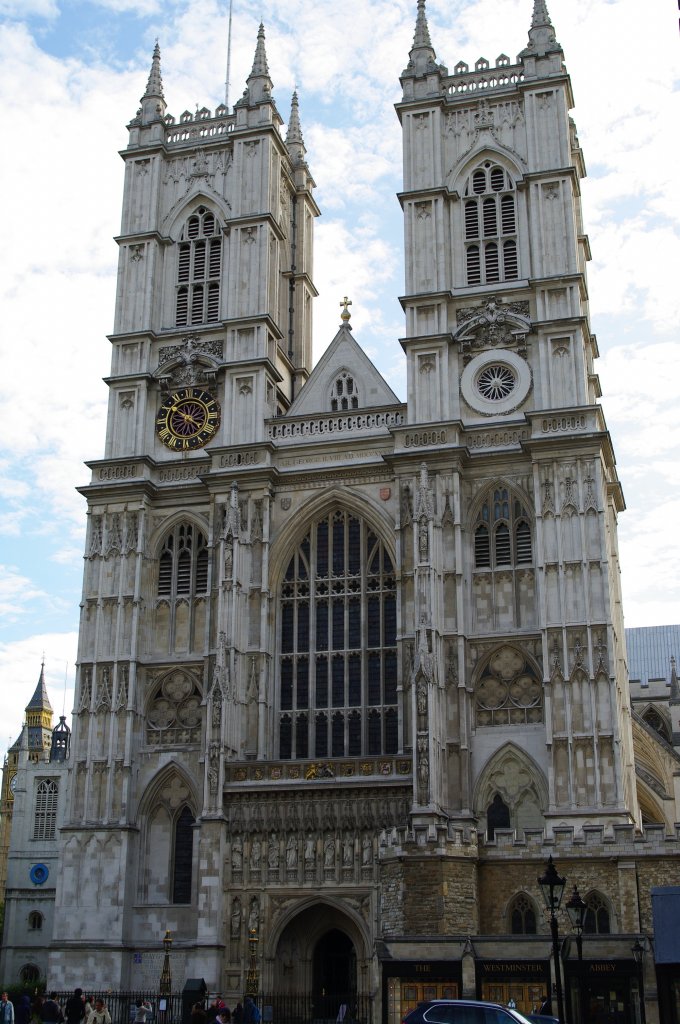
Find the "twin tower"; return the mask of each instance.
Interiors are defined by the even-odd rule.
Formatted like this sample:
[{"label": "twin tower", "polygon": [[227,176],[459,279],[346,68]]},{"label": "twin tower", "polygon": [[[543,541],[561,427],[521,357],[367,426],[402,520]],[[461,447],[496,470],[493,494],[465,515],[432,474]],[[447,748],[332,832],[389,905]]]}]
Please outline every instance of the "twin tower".
[{"label": "twin tower", "polygon": [[[316,366],[312,362],[314,196],[295,95],[285,134],[273,94],[262,27],[244,94],[235,107],[167,114],[157,47],[139,111],[129,126],[105,451],[85,488],[88,522],[70,775],[49,986],[108,985],[137,991],[156,984],[156,950],[166,928],[173,934],[176,979],[201,977],[234,1001],[256,969],[258,992],[369,996],[398,1022],[408,1002],[399,965],[416,958],[455,965],[457,992],[474,990],[463,940],[510,930],[485,907],[485,872],[496,870],[494,836],[502,828],[533,836],[538,866],[555,829],[626,826],[637,820],[615,522],[624,504],[601,408],[585,276],[589,250],[581,219],[580,180],[586,172],[573,121],[571,83],[544,2],[535,0],[527,45],[518,56],[447,67],[437,62],[421,0],[397,110],[403,136],[404,297],[407,397],[401,403],[354,339],[347,315]],[[497,882],[506,904],[535,882],[536,863],[524,877],[509,870]],[[247,940],[259,940],[255,967]]]}]

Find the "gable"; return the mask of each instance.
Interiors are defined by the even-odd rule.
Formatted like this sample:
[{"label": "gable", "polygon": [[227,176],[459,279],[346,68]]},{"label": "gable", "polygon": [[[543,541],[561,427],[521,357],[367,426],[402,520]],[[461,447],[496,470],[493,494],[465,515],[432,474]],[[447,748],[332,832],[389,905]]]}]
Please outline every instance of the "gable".
[{"label": "gable", "polygon": [[300,416],[388,406],[402,404],[372,362],[354,339],[349,325],[343,325],[312,371],[309,378],[288,411],[287,416]]}]

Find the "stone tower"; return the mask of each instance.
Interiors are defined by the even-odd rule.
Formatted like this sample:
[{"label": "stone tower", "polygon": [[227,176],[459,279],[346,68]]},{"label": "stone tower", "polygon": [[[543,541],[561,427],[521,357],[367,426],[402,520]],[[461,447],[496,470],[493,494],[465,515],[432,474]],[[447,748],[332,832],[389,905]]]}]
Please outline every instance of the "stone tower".
[{"label": "stone tower", "polygon": [[[496,838],[510,830],[541,859],[557,832],[630,830],[637,817],[615,522],[623,503],[593,367],[598,346],[589,328],[579,182],[585,171],[570,111],[570,83],[544,2],[535,1],[527,46],[513,64],[505,55],[448,70],[437,61],[421,0],[398,112],[403,132],[407,399],[402,405],[354,339],[346,301],[337,335],[311,368],[313,182],[307,164],[295,95],[284,139],[260,29],[247,89],[235,108],[167,116],[157,48],[140,110],[130,124],[105,458],[91,465],[77,692],[50,972],[53,987],[107,983],[137,990],[157,985],[161,937],[173,933],[174,979],[203,977],[233,1004],[249,985],[264,998],[307,1001],[272,1014],[335,1019],[340,1001],[397,1024],[415,998],[413,959],[427,960],[427,977],[446,992],[474,994],[485,976],[472,942],[511,931],[499,907],[530,922],[522,1004],[547,991],[549,973],[530,890],[538,874],[530,858],[510,872]],[[516,956],[512,943],[499,938],[487,957]]]},{"label": "stone tower", "polygon": [[[431,471],[439,465],[436,500],[441,518],[412,573],[415,626],[425,622],[440,676],[455,671],[456,686],[445,697],[432,688],[435,704],[420,724],[431,762],[428,807],[463,817],[495,798],[498,821],[515,827],[537,822],[582,825],[593,817],[623,823],[636,811],[615,519],[624,506],[609,438],[597,400],[601,391],[593,368],[598,346],[589,326],[586,273],[589,249],[582,223],[579,182],[586,172],[570,110],[574,103],[563,56],[543,0],[535,0],[528,43],[515,65],[502,53],[492,65],[482,57],[472,70],[461,61],[451,73],[436,61],[421,0],[413,46],[402,78],[403,98],[398,107],[404,146],[405,298],[409,426]],[[517,788],[517,778],[531,776],[530,762],[543,764],[549,792]]]}]

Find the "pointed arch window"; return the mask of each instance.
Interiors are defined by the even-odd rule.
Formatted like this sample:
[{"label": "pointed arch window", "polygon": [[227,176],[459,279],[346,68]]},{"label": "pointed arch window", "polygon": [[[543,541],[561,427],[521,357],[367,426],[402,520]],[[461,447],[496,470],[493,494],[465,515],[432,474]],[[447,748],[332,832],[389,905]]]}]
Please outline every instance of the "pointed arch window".
[{"label": "pointed arch window", "polygon": [[359,395],[357,383],[355,377],[345,370],[336,377],[331,388],[330,405],[332,411],[343,411],[359,408]]},{"label": "pointed arch window", "polygon": [[187,596],[207,593],[208,586],[208,551],[206,539],[202,532],[190,523],[183,522],[177,525],[164,541],[159,560],[158,585],[158,595],[170,597]]},{"label": "pointed arch window", "polygon": [[177,249],[177,270],[175,326],[183,326],[217,322],[219,315],[220,282],[222,255],[222,241],[214,214],[204,206],[200,206],[188,219],[181,234]]},{"label": "pointed arch window", "polygon": [[482,167],[475,169],[465,186],[464,195],[464,224],[466,248],[465,258],[467,284],[471,285],[513,280],[518,279],[517,226],[515,187],[511,175],[503,167],[486,160]]},{"label": "pointed arch window", "polygon": [[172,878],[172,902],[176,904],[187,904],[191,903],[193,851],[193,828],[195,821],[194,816],[186,805],[181,811],[175,822],[174,831]]},{"label": "pointed arch window", "polygon": [[278,726],[278,754],[279,758],[338,757],[390,754],[398,751],[396,627],[396,578],[388,550],[363,519],[339,509],[314,522],[289,562],[280,591]]},{"label": "pointed arch window", "polygon": [[58,792],[58,781],[51,779],[44,779],[39,781],[37,785],[34,817],[33,840],[50,841],[56,839],[56,827]]},{"label": "pointed arch window", "polygon": [[487,809],[487,837],[491,840],[495,838],[495,833],[496,829],[506,829],[511,827],[510,815],[510,811],[500,795],[496,792],[491,803]]},{"label": "pointed arch window", "polygon": [[511,501],[507,487],[498,487],[492,492],[483,503],[478,514],[474,534],[474,560],[476,569],[508,567],[533,564],[532,533],[528,515],[523,505],[516,499]]},{"label": "pointed arch window", "polygon": [[598,892],[593,892],[587,896],[585,900],[587,908],[584,916],[583,929],[584,934],[610,934],[610,915],[608,906],[604,898]]},{"label": "pointed arch window", "polygon": [[510,930],[512,934],[536,934],[536,913],[534,904],[526,894],[522,893],[515,897],[511,904],[509,909],[510,925]]}]

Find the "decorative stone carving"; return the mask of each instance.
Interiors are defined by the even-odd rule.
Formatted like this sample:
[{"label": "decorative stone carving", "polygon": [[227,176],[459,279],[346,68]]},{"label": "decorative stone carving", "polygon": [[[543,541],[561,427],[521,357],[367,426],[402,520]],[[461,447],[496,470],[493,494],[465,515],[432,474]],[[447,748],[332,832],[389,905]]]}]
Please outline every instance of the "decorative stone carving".
[{"label": "decorative stone carving", "polygon": [[520,356],[525,359],[527,353],[526,340],[532,328],[530,317],[529,303],[524,301],[505,303],[490,295],[480,306],[460,308],[456,315],[458,327],[454,335],[454,340],[460,344],[464,366],[468,363],[476,351],[496,348],[515,349]]}]

